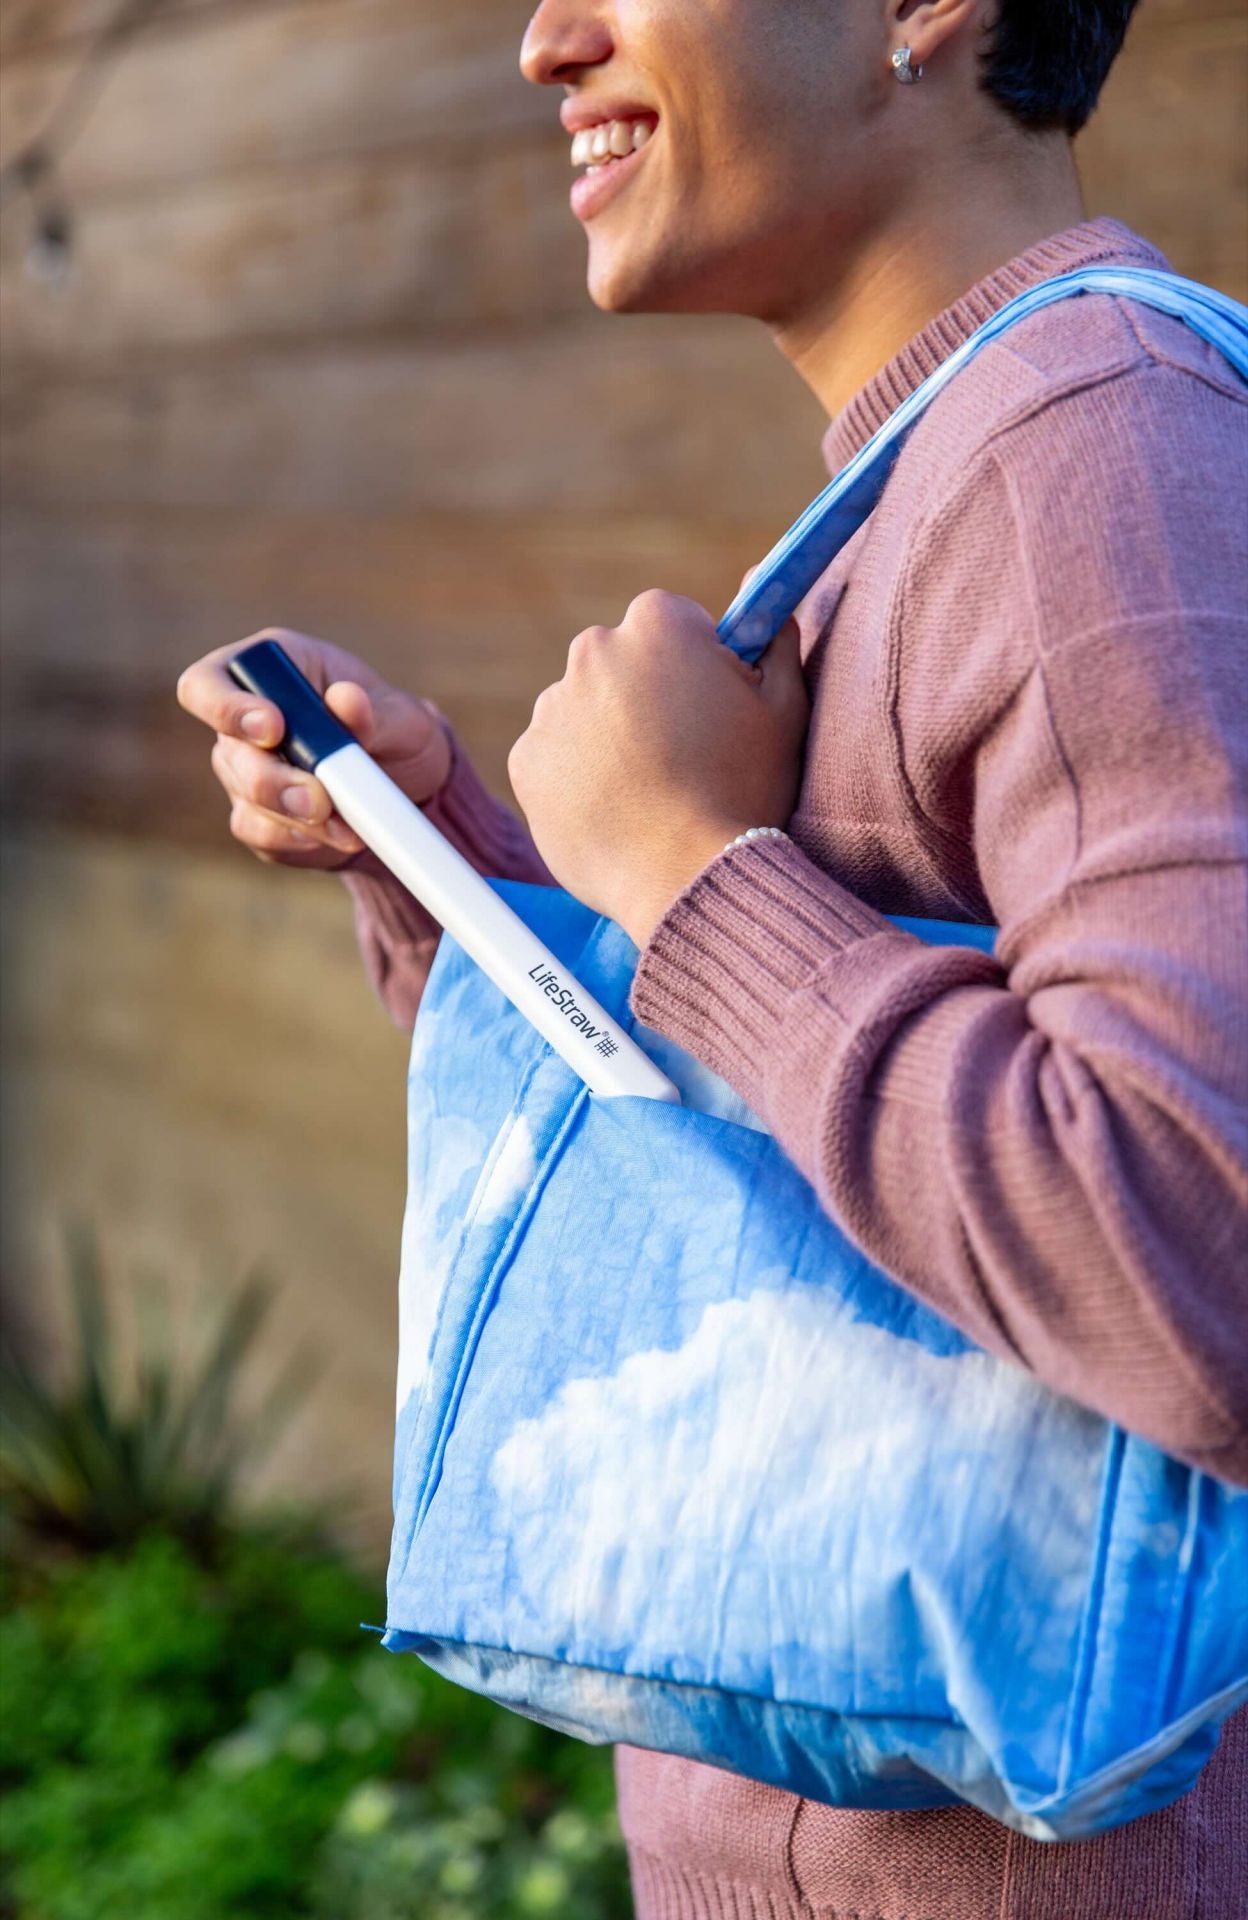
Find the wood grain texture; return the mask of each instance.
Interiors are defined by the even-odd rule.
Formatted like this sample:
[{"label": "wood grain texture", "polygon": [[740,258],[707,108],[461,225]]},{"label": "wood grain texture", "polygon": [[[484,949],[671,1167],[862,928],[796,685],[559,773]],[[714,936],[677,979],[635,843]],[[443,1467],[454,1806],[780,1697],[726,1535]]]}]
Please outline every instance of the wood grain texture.
[{"label": "wood grain texture", "polygon": [[817,459],[822,417],[812,398],[746,322],[640,318],[621,323],[594,316],[562,327],[456,345],[389,341],[314,344],[302,351],[179,360],[94,378],[44,380],[10,368],[3,395],[3,487],[9,499],[30,504],[247,505],[275,512],[642,512],[760,515],[796,512],[823,476]]},{"label": "wood grain texture", "polygon": [[[123,0],[0,0],[0,63],[64,53],[69,47],[79,54],[97,36],[111,27],[118,17]],[[172,21],[179,21],[189,14],[254,4],[256,0],[161,0],[141,30],[146,38],[158,34]],[[291,0],[269,0],[270,4],[289,4]]]},{"label": "wood grain texture", "polygon": [[[66,193],[80,205],[99,193],[169,193],[178,186],[224,171],[297,164],[413,144],[466,146],[522,128],[551,129],[553,102],[520,78],[516,59],[528,12],[523,0],[472,0],[472,6],[432,4],[430,0],[301,0],[297,3],[205,11],[202,20],[136,40],[114,70],[62,171]],[[5,127],[5,151],[13,151],[39,129],[75,69],[76,53],[0,66],[0,123]]]},{"label": "wood grain texture", "polygon": [[207,769],[207,736],[174,708],[173,689],[180,669],[204,652],[274,623],[335,638],[394,680],[434,699],[452,717],[487,779],[504,792],[506,755],[541,689],[562,673],[569,640],[587,624],[616,621],[637,592],[660,584],[720,611],[779,530],[775,523],[638,517],[425,515],[362,520],[162,510],[58,516],[24,511],[5,517],[0,542],[0,575],[13,584],[5,597],[5,811],[9,818],[51,818],[205,844],[220,842],[224,805]]},{"label": "wood grain texture", "polygon": [[1164,25],[1156,20],[1147,34],[1134,32],[1109,80],[1101,107],[1078,145],[1080,169],[1090,210],[1113,214],[1154,239],[1180,271],[1248,301],[1248,12],[1242,7],[1211,7],[1186,0],[1183,9],[1173,5]]},{"label": "wood grain texture", "polygon": [[8,359],[31,369],[99,368],[178,350],[302,344],[329,335],[414,334],[536,326],[585,316],[584,239],[567,213],[568,145],[562,134],[522,134],[480,154],[351,156],[242,174],[209,175],[165,196],[104,198],[79,218],[70,273],[53,289],[23,270],[30,229],[25,214],[0,221],[0,332]]}]

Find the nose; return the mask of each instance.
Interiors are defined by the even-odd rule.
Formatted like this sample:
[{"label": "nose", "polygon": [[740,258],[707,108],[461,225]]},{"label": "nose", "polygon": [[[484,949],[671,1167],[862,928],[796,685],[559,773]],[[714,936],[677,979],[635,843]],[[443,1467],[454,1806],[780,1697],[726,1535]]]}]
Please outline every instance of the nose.
[{"label": "nose", "polygon": [[606,62],[614,46],[603,7],[592,0],[541,0],[528,26],[521,49],[520,67],[525,79],[535,84],[573,84],[583,70]]}]

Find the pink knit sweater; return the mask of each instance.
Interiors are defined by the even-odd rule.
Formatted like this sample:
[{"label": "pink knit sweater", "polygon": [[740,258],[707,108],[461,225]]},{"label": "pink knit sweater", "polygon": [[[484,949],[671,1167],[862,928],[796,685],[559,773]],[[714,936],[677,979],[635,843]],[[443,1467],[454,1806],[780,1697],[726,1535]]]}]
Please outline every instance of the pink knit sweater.
[{"label": "pink knit sweater", "polygon": [[[714,861],[668,911],[641,958],[633,999],[639,1017],[709,1063],[747,1098],[838,1220],[881,1267],[985,1346],[1182,1458],[1248,1483],[1248,629],[1244,593],[1248,394],[1219,357],[1176,322],[1112,299],[1083,297],[1026,320],[957,378],[909,441],[879,509],[810,595],[800,620],[813,715],[792,843],[759,842]],[[620,1750],[620,1795],[640,1920],[1240,1920],[1248,1908],[1248,1718],[1237,1715],[1197,1790],[1171,1809],[1097,1841],[1046,1849],[968,1810],[892,1815],[832,1810],[683,1761]],[[1091,261],[1161,265],[1156,253],[1114,222],[1097,221],[1055,236],[992,275],[927,327],[832,423],[824,449],[834,470],[975,326],[1024,286]],[[411,1020],[438,931],[392,881],[349,875],[365,957],[396,1018]],[[460,758],[432,812],[483,871],[543,879],[532,843]],[[925,946],[882,918],[888,912],[996,923],[998,955]]]}]

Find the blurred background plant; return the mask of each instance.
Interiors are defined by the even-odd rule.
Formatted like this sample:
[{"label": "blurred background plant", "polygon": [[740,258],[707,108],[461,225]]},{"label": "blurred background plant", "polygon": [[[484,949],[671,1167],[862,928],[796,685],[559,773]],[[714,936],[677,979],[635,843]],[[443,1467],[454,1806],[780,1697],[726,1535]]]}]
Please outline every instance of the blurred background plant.
[{"label": "blurred background plant", "polygon": [[78,1235],[70,1264],[77,1334],[66,1364],[51,1378],[10,1350],[0,1360],[0,1599],[0,1783],[4,1790],[2,1911],[16,1920],[263,1920],[308,1914],[322,1920],[613,1920],[627,1912],[625,1868],[614,1819],[609,1758],[453,1689],[412,1659],[386,1655],[359,1628],[383,1606],[379,1584],[336,1549],[322,1509],[258,1510],[243,1501],[247,1476],[298,1402],[311,1370],[299,1357],[258,1400],[244,1377],[269,1296],[256,1280],[229,1295],[199,1354],[179,1363],[168,1317],[147,1303],[144,1338],[131,1367],[123,1365],[93,1242]]},{"label": "blurred background plant", "polygon": [[73,1332],[57,1378],[45,1377],[8,1333],[0,1341],[0,1511],[29,1538],[85,1552],[130,1548],[149,1528],[161,1528],[200,1553],[210,1551],[232,1514],[241,1481],[257,1467],[315,1377],[309,1355],[296,1355],[244,1421],[234,1417],[239,1374],[268,1313],[273,1290],[257,1276],[226,1296],[198,1363],[179,1372],[171,1339],[168,1288],[155,1276],[135,1293],[139,1346],[129,1389],[110,1314],[97,1244],[91,1233],[78,1229],[69,1236],[67,1261]]}]

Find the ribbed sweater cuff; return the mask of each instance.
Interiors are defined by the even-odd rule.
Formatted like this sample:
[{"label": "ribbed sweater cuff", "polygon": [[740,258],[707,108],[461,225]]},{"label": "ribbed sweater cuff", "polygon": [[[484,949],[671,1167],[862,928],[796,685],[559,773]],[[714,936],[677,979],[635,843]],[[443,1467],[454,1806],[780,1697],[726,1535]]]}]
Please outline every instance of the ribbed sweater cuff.
[{"label": "ribbed sweater cuff", "polygon": [[354,904],[359,938],[362,944],[366,941],[375,942],[391,951],[409,945],[421,945],[437,937],[439,930],[433,919],[403,885],[370,854],[341,871],[340,876]]},{"label": "ribbed sweater cuff", "polygon": [[[791,1001],[842,956],[879,937],[908,941],[890,922],[819,870],[792,841],[757,841],[717,857],[670,907],[642,954],[632,993],[632,1007],[642,1023],[666,1035],[728,1080],[763,1114],[768,1070],[775,1063]],[[843,1031],[844,1016],[825,1004],[825,1013]]]}]

